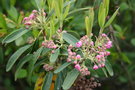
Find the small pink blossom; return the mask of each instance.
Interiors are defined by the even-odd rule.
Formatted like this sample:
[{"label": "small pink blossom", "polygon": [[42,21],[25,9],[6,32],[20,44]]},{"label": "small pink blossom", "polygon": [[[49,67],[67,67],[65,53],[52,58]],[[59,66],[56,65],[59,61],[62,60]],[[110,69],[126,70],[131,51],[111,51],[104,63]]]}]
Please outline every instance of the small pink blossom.
[{"label": "small pink blossom", "polygon": [[37,10],[33,10],[32,13],[37,13],[38,11]]},{"label": "small pink blossom", "polygon": [[94,65],[93,68],[95,70],[97,70],[99,67],[96,65]]},{"label": "small pink blossom", "polygon": [[76,43],[76,47],[78,47],[78,48],[82,46],[82,42],[80,41]]},{"label": "small pink blossom", "polygon": [[23,24],[27,25],[31,25],[33,23],[29,22],[27,22]]},{"label": "small pink blossom", "polygon": [[29,17],[32,21],[35,17],[36,16],[32,13]]},{"label": "small pink blossom", "polygon": [[102,36],[104,37],[108,36],[107,35],[103,33]]},{"label": "small pink blossom", "polygon": [[91,40],[90,45],[93,46],[94,44],[93,40],[92,42]]},{"label": "small pink blossom", "polygon": [[102,62],[101,67],[104,67],[106,65],[103,63]]},{"label": "small pink blossom", "polygon": [[81,56],[79,55],[76,56],[77,59],[81,59]]},{"label": "small pink blossom", "polygon": [[76,64],[75,67],[79,72],[81,70],[81,66],[78,64]]},{"label": "small pink blossom", "polygon": [[71,62],[71,58],[70,60],[68,57],[67,62]]},{"label": "small pink blossom", "polygon": [[74,64],[77,64],[77,61],[74,61]]},{"label": "small pink blossom", "polygon": [[98,55],[97,54],[96,59],[100,60],[102,57],[101,55]]}]

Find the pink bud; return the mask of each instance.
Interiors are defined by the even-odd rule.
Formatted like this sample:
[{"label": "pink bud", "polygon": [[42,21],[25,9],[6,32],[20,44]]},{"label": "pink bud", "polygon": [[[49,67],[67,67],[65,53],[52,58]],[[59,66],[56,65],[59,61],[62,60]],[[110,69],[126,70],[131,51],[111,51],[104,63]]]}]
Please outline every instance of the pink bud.
[{"label": "pink bud", "polygon": [[93,46],[94,44],[93,40],[92,42],[91,40],[90,45]]},{"label": "pink bud", "polygon": [[27,22],[23,24],[27,25],[31,25],[33,23],[29,22]]},{"label": "pink bud", "polygon": [[110,55],[110,52],[107,51],[105,54],[106,56]]},{"label": "pink bud", "polygon": [[94,65],[93,68],[95,70],[97,70],[99,67],[96,65]]},{"label": "pink bud", "polygon": [[68,57],[67,62],[71,62],[71,58],[70,60]]},{"label": "pink bud", "polygon": [[107,35],[103,33],[102,36],[104,37],[108,36]]},{"label": "pink bud", "polygon": [[76,64],[75,67],[79,72],[81,68],[79,64]]},{"label": "pink bud", "polygon": [[32,21],[35,17],[36,16],[32,13],[29,17]]},{"label": "pink bud", "polygon": [[101,67],[104,67],[105,66],[104,62],[102,65],[101,63]]},{"label": "pink bud", "polygon": [[45,46],[45,42],[42,42],[42,46]]},{"label": "pink bud", "polygon": [[78,47],[78,48],[82,46],[82,42],[80,41],[76,43],[76,47]]},{"label": "pink bud", "polygon": [[101,55],[97,55],[96,58],[96,59],[100,60],[101,59]]},{"label": "pink bud", "polygon": [[30,18],[26,17],[22,20],[24,21],[28,21],[29,19]]},{"label": "pink bud", "polygon": [[44,11],[43,15],[46,16],[46,13]]},{"label": "pink bud", "polygon": [[59,28],[58,31],[58,33],[61,33],[62,32]]},{"label": "pink bud", "polygon": [[37,10],[33,10],[32,13],[37,13]]},{"label": "pink bud", "polygon": [[58,47],[55,45],[52,47],[55,49]]},{"label": "pink bud", "polygon": [[77,61],[74,61],[74,64],[77,64]]},{"label": "pink bud", "polygon": [[82,57],[79,55],[77,55],[76,58],[79,59]]}]

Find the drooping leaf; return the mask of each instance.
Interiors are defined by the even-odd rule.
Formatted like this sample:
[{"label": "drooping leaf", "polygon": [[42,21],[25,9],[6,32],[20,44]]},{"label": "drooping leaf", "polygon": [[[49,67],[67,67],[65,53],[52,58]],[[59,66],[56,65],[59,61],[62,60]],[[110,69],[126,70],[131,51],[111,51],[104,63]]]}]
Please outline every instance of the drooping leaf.
[{"label": "drooping leaf", "polygon": [[16,69],[15,76],[15,80],[17,80],[17,77],[18,79],[20,69],[22,68],[24,64],[33,59],[33,55],[30,54],[30,55],[25,56],[24,58],[20,60],[16,67],[17,71]]},{"label": "drooping leaf", "polygon": [[22,47],[15,52],[10,58],[8,61],[7,65],[6,66],[6,71],[9,71],[15,63],[20,56],[29,48],[31,47],[31,45],[27,45],[23,47]]},{"label": "drooping leaf", "polygon": [[65,62],[67,63],[65,63],[59,67],[54,71],[54,73],[58,73],[62,71],[64,69],[72,63]]},{"label": "drooping leaf", "polygon": [[50,90],[51,82],[52,84],[53,73],[52,72],[48,72],[44,80],[44,84],[43,85],[42,90]]},{"label": "drooping leaf", "polygon": [[57,59],[60,52],[60,49],[56,49],[54,53],[52,53],[50,57],[50,61],[51,63],[55,63]]},{"label": "drooping leaf", "polygon": [[74,46],[76,45],[76,44],[79,40],[75,37],[72,35],[67,33],[63,33],[63,39],[70,44]]},{"label": "drooping leaf", "polygon": [[106,61],[106,63],[105,67],[107,70],[110,76],[113,76],[114,75],[112,67],[110,63],[108,62],[110,61]]},{"label": "drooping leaf", "polygon": [[108,27],[112,22],[116,16],[119,10],[119,7],[112,16],[107,22],[105,25],[105,27]]},{"label": "drooping leaf", "polygon": [[64,90],[68,90],[73,84],[74,82],[77,78],[79,74],[79,73],[80,72],[75,69],[74,69],[68,73],[64,81],[62,86]]},{"label": "drooping leaf", "polygon": [[2,42],[5,43],[9,43],[17,39],[28,32],[30,30],[22,29],[18,29],[14,31],[5,37]]},{"label": "drooping leaf", "polygon": [[103,0],[104,6],[106,11],[105,12],[105,16],[107,16],[109,11],[109,6],[110,0]]}]

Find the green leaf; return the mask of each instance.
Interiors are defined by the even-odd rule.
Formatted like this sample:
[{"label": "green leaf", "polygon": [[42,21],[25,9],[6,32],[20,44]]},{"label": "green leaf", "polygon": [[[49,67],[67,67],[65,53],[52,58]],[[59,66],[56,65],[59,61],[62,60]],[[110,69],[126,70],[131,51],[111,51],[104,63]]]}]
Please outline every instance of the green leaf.
[{"label": "green leaf", "polygon": [[50,57],[50,61],[51,63],[55,63],[57,59],[59,54],[60,54],[60,49],[56,49],[54,53],[52,53]]},{"label": "green leaf", "polygon": [[135,45],[135,38],[131,39],[131,43],[134,47]]},{"label": "green leaf", "polygon": [[9,71],[15,63],[20,56],[29,48],[31,47],[31,45],[27,45],[23,47],[22,47],[13,54],[8,61],[7,65],[6,66],[6,71]]},{"label": "green leaf", "polygon": [[18,18],[18,13],[15,7],[11,6],[9,10],[7,10],[7,11],[9,15],[13,20],[17,22]]},{"label": "green leaf", "polygon": [[105,23],[105,18],[106,18],[105,14],[105,10],[104,5],[105,4],[101,3],[98,14],[98,21],[100,28],[103,28]]},{"label": "green leaf", "polygon": [[103,0],[104,6],[106,11],[105,12],[105,16],[107,16],[108,15],[109,7],[110,0]]},{"label": "green leaf", "polygon": [[17,76],[15,77],[18,78],[23,78],[27,77],[27,71],[24,69],[20,69],[18,72]]},{"label": "green leaf", "polygon": [[130,64],[131,64],[131,61],[125,53],[121,53],[122,60],[127,63]]},{"label": "green leaf", "polygon": [[74,46],[76,45],[76,44],[79,40],[75,37],[72,35],[67,33],[63,33],[63,39],[70,44]]},{"label": "green leaf", "polygon": [[68,72],[68,73],[66,77],[62,86],[64,90],[68,90],[73,84],[74,82],[77,78],[79,74],[79,73],[80,72],[75,69],[71,70],[73,71]]},{"label": "green leaf", "polygon": [[103,71],[105,76],[108,77],[107,73],[105,68],[102,68],[102,72]]},{"label": "green leaf", "polygon": [[0,28],[2,28],[6,29],[7,27],[6,22],[4,18],[2,13],[0,11]]},{"label": "green leaf", "polygon": [[107,22],[105,25],[105,27],[108,27],[112,22],[116,16],[119,10],[119,7],[112,16]]},{"label": "green leaf", "polygon": [[53,73],[52,72],[48,72],[44,80],[44,84],[43,85],[42,90],[50,90],[51,82],[52,84]]},{"label": "green leaf", "polygon": [[17,39],[28,32],[30,30],[22,29],[18,29],[14,31],[8,35],[3,39],[2,43],[9,43]]},{"label": "green leaf", "polygon": [[4,56],[3,49],[4,48],[0,47],[0,63],[2,63],[4,59]]},{"label": "green leaf", "polygon": [[31,54],[24,57],[24,58],[20,60],[16,67],[17,69],[15,73],[15,79],[16,81],[19,75],[19,72],[23,66],[24,64],[33,59],[33,55]]},{"label": "green leaf", "polygon": [[64,69],[72,63],[65,62],[67,63],[65,63],[59,67],[54,71],[54,73],[58,73],[62,71]]},{"label": "green leaf", "polygon": [[66,8],[64,14],[64,20],[66,18],[69,12],[70,7],[70,3]]},{"label": "green leaf", "polygon": [[33,58],[29,65],[29,77],[28,75],[29,80],[30,80],[32,73],[34,69],[34,66],[42,52],[43,48],[44,47],[41,47],[34,53]]},{"label": "green leaf", "polygon": [[106,61],[106,63],[105,67],[107,70],[110,76],[113,76],[114,75],[112,67],[110,63],[108,62],[110,61]]},{"label": "green leaf", "polygon": [[60,90],[61,88],[62,83],[63,81],[62,77],[62,73],[63,72],[59,73],[55,82],[55,85],[54,90]]}]

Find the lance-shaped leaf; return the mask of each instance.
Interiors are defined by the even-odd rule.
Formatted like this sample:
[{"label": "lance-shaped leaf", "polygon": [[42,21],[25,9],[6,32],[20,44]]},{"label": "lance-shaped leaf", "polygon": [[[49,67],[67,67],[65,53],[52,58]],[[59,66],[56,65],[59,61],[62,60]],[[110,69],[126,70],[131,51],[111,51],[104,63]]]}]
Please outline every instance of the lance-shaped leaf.
[{"label": "lance-shaped leaf", "polygon": [[64,14],[64,20],[66,18],[69,12],[70,7],[70,3],[66,8]]},{"label": "lance-shaped leaf", "polygon": [[62,77],[62,72],[60,72],[57,76],[57,78],[55,82],[54,90],[60,90],[62,85],[63,79],[62,80],[63,75]]},{"label": "lance-shaped leaf", "polygon": [[87,34],[89,37],[91,34],[94,20],[94,12],[93,8],[90,8],[90,10],[89,17],[87,17],[85,18],[85,22]]},{"label": "lance-shaped leaf", "polygon": [[60,49],[56,49],[54,53],[52,53],[50,57],[50,61],[51,63],[55,63],[56,59],[57,61],[58,56],[60,53]]},{"label": "lance-shaped leaf", "polygon": [[44,84],[43,85],[42,90],[50,90],[51,82],[52,84],[53,73],[52,72],[48,72],[44,80]]},{"label": "lance-shaped leaf", "polygon": [[9,71],[15,63],[20,56],[29,48],[31,47],[31,45],[27,45],[23,47],[18,50],[12,55],[8,61],[7,65],[6,66],[6,71]]},{"label": "lance-shaped leaf", "polygon": [[105,16],[109,15],[108,14],[109,8],[109,4],[110,0],[103,0],[104,6],[106,11],[105,12]]},{"label": "lance-shaped leaf", "polygon": [[79,40],[75,37],[72,35],[67,33],[63,33],[63,35],[62,35],[64,40],[70,44],[74,46],[76,45],[76,44]]},{"label": "lance-shaped leaf", "polygon": [[119,10],[119,7],[112,16],[107,22],[105,25],[105,27],[108,27],[112,22],[116,16]]},{"label": "lance-shaped leaf", "polygon": [[16,69],[15,75],[15,79],[16,81],[19,74],[20,69],[22,68],[24,64],[31,60],[32,60],[33,56],[32,54],[25,56],[24,58],[20,60],[16,67],[17,71]]},{"label": "lance-shaped leaf", "polygon": [[105,67],[107,70],[110,76],[113,76],[114,75],[112,67],[110,63],[108,62],[110,61],[106,61],[106,63]]},{"label": "lance-shaped leaf", "polygon": [[59,67],[54,71],[54,73],[58,73],[62,71],[64,69],[72,63],[65,62],[67,63],[65,63]]},{"label": "lance-shaped leaf", "polygon": [[2,42],[5,43],[9,43],[17,39],[28,32],[30,30],[24,29],[18,29],[14,31],[5,37]]},{"label": "lance-shaped leaf", "polygon": [[106,11],[104,7],[104,5],[105,4],[101,3],[98,14],[98,21],[100,28],[103,28],[105,23],[105,18],[106,16],[105,15]]},{"label": "lance-shaped leaf", "polygon": [[74,82],[77,78],[79,74],[79,73],[80,72],[75,69],[74,69],[68,73],[66,77],[62,86],[64,90],[68,90],[73,84]]}]

